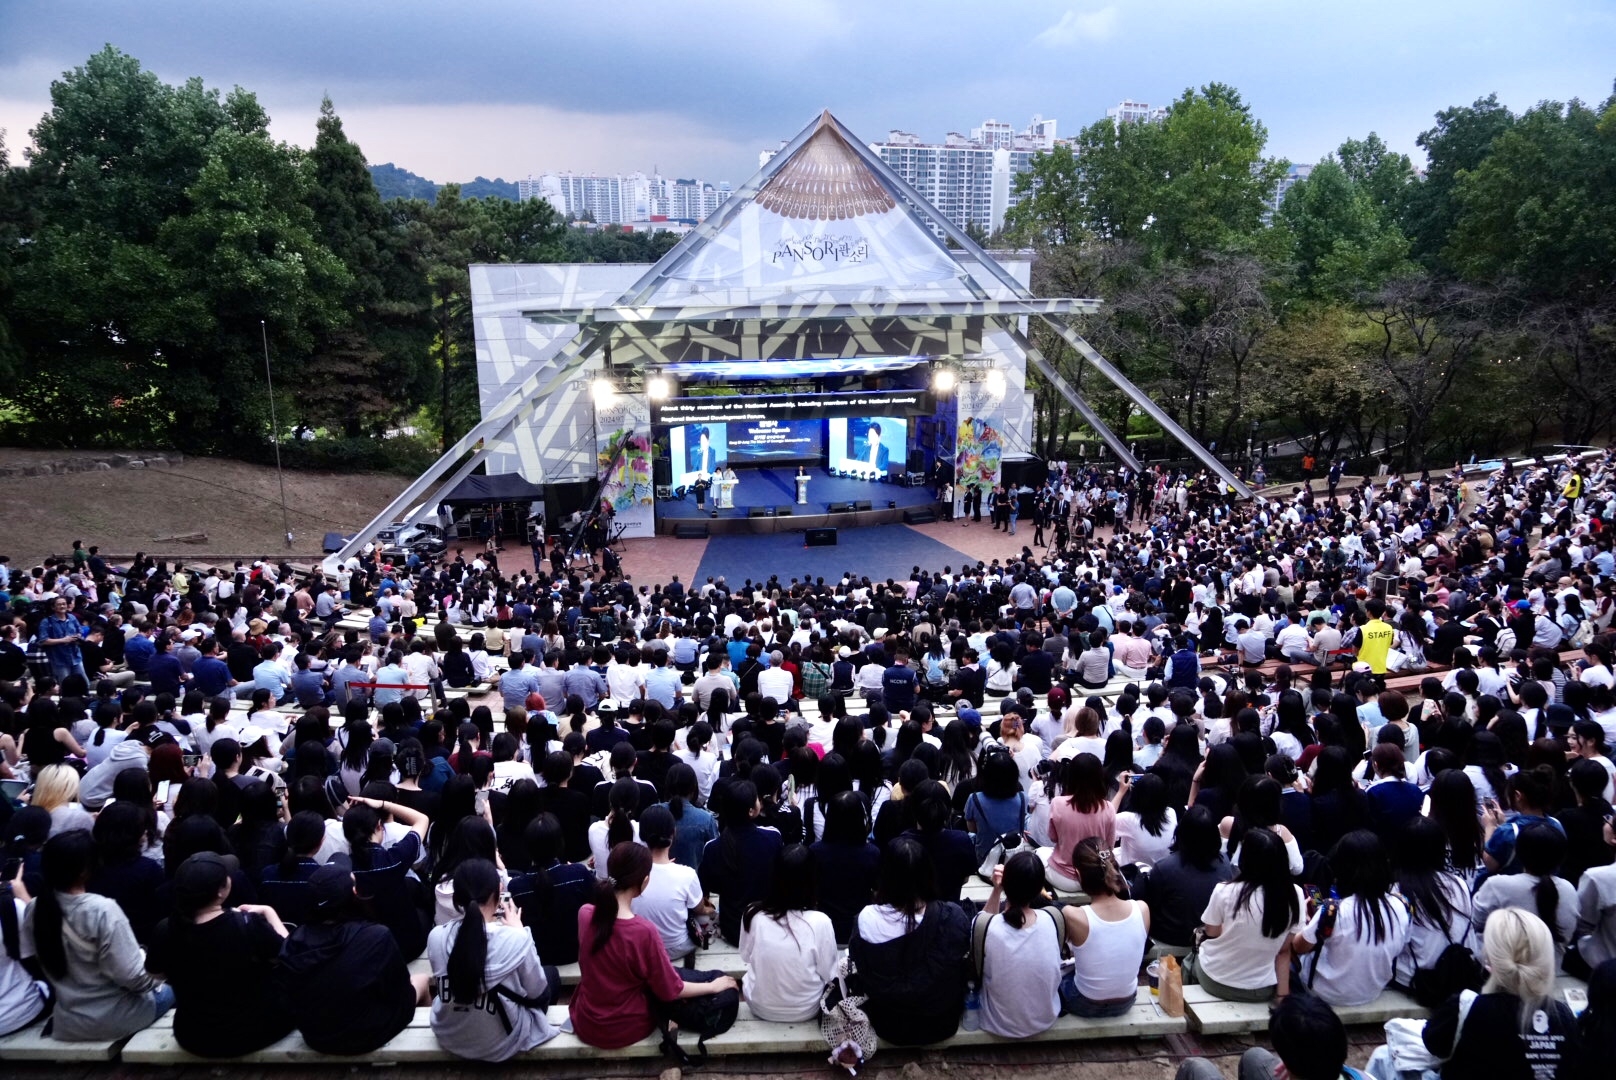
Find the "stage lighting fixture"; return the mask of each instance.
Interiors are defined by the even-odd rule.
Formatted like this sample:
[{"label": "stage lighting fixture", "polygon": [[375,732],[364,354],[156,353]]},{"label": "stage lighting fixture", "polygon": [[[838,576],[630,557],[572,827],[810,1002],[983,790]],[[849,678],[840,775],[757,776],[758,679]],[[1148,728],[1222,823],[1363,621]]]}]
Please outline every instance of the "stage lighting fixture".
[{"label": "stage lighting fixture", "polygon": [[985,386],[988,392],[995,396],[1002,396],[1006,391],[1006,380],[1003,372],[996,368],[989,371],[985,379]]},{"label": "stage lighting fixture", "polygon": [[956,385],[956,374],[950,369],[942,368],[935,371],[933,382],[934,389],[940,393],[950,393]]},{"label": "stage lighting fixture", "polygon": [[649,399],[658,400],[667,398],[670,393],[670,381],[664,376],[654,376],[647,380],[646,386]]},{"label": "stage lighting fixture", "polygon": [[591,392],[596,403],[602,405],[609,404],[616,395],[616,389],[610,379],[603,377],[593,379],[591,386]]},{"label": "stage lighting fixture", "polygon": [[710,517],[715,519],[719,517],[719,513],[716,509],[712,509],[710,513]]}]

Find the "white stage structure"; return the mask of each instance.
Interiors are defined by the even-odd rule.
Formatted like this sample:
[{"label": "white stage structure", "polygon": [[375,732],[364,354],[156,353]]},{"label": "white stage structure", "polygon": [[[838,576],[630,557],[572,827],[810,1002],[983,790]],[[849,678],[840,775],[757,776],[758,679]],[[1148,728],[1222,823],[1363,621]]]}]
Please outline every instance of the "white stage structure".
[{"label": "white stage structure", "polygon": [[1077,333],[1069,319],[1098,311],[1098,299],[1036,299],[1029,290],[1030,254],[993,257],[933,208],[827,111],[810,124],[716,211],[653,266],[615,264],[481,265],[470,267],[482,420],[325,563],[332,570],[395,520],[420,520],[436,512],[439,498],[480,466],[545,484],[600,479],[631,535],[650,535],[653,525],[648,455],[635,442],[650,437],[646,381],[666,366],[726,362],[914,357],[947,365],[960,379],[950,398],[949,422],[965,435],[968,422],[1030,445],[1032,409],[1024,386],[1029,363],[1062,394],[1123,465],[1139,468],[1129,449],[1025,336],[1026,319],[1039,317],[1188,451],[1245,498],[1251,491]]}]

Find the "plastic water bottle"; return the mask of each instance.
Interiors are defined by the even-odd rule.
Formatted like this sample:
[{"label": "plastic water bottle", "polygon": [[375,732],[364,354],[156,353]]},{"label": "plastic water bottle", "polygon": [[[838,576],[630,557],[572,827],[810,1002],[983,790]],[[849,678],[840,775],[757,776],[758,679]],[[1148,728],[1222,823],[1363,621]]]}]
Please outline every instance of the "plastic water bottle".
[{"label": "plastic water bottle", "polygon": [[966,990],[965,1007],[961,1025],[962,1029],[966,1031],[975,1031],[980,1029],[980,997],[978,987],[973,983],[969,983]]}]

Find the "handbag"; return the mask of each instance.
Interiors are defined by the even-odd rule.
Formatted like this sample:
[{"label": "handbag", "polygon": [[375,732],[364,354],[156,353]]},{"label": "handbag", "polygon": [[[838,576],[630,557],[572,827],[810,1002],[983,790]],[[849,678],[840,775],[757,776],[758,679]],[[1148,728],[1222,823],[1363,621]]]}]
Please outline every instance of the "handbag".
[{"label": "handbag", "polygon": [[874,1056],[877,1048],[876,1034],[863,1007],[868,995],[856,994],[849,986],[849,981],[857,978],[857,967],[844,953],[832,980],[824,989],[821,999],[821,1032],[830,1050],[829,1063],[847,1070],[849,1075],[856,1076],[859,1068]]},{"label": "handbag", "polygon": [[[977,870],[977,874],[982,880],[991,882],[994,867],[1003,863],[1011,856],[1022,850],[1033,850],[1033,845],[1025,833],[1028,808],[1025,793],[1017,793],[1020,800],[1020,822],[1016,831],[998,836],[989,847]],[[967,810],[971,801],[979,797],[974,792],[967,801]]]}]

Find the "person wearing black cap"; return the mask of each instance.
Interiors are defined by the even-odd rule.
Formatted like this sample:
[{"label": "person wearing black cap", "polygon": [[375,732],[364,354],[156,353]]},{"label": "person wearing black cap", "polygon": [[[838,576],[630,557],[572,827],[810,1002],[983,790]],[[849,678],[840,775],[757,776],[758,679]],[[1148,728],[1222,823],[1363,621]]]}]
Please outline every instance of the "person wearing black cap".
[{"label": "person wearing black cap", "polygon": [[430,976],[424,973],[412,976],[390,930],[363,917],[354,901],[353,874],[345,867],[329,863],[316,869],[307,880],[307,917],[285,941],[273,980],[307,1046],[323,1054],[362,1055],[380,1048],[410,1025],[415,1007],[430,1004]]},{"label": "person wearing black cap", "polygon": [[147,971],[165,978],[175,993],[174,1039],[186,1052],[206,1057],[234,1057],[262,1049],[287,1035],[294,1025],[271,981],[272,966],[279,956],[287,931],[274,909],[260,904],[225,908],[232,889],[231,876],[238,866],[234,857],[205,851],[188,857],[173,876],[173,915],[159,924],[146,954]]}]

